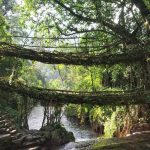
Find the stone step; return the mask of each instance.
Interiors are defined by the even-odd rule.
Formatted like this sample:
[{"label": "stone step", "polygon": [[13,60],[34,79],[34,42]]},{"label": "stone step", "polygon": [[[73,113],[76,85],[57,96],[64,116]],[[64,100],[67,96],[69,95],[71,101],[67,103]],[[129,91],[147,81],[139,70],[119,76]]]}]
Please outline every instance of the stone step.
[{"label": "stone step", "polygon": [[6,131],[10,133],[13,129],[7,128],[7,130]]},{"label": "stone step", "polygon": [[10,134],[0,134],[0,141],[4,139],[10,138]]},{"label": "stone step", "polygon": [[0,128],[0,134],[8,134],[9,132],[8,133],[7,128]]},{"label": "stone step", "polygon": [[18,145],[22,144],[25,140],[26,136],[22,136],[17,139],[12,141],[14,143]]},{"label": "stone step", "polygon": [[[6,128],[8,127],[2,127],[4,128],[0,128],[0,130],[3,129],[1,130],[5,130],[5,132],[11,133],[11,132],[16,129],[10,127]],[[13,134],[13,133],[12,132],[12,134]]]},{"label": "stone step", "polygon": [[[31,134],[27,132],[28,133],[24,132],[20,132],[22,131],[18,132],[18,131],[13,123],[13,120],[11,120],[9,115],[7,113],[5,114],[1,113],[0,116],[0,135],[0,141],[4,141],[4,143],[5,143],[6,140],[7,142],[7,138],[9,138],[9,143],[11,143],[12,148],[13,146],[18,149],[19,147],[20,149],[21,150],[39,150],[41,149],[40,146],[45,140],[46,139],[42,138],[40,134],[34,134],[34,136],[31,132]],[[5,144],[3,144],[7,146],[9,144]],[[5,139],[3,140],[1,140],[1,139]],[[0,149],[1,150],[1,146]]]},{"label": "stone step", "polygon": [[36,146],[38,146],[42,143],[38,140],[34,141],[28,142],[24,142],[21,147],[24,148],[28,148]]},{"label": "stone step", "polygon": [[6,119],[10,118],[9,114],[5,113],[7,114],[1,114],[0,116],[0,120],[3,119],[8,118]]},{"label": "stone step", "polygon": [[9,129],[9,131],[15,130],[17,129],[13,126],[10,126]]},{"label": "stone step", "polygon": [[0,126],[7,124],[10,124],[10,122],[5,120],[4,121],[0,121]]},{"label": "stone step", "polygon": [[3,150],[9,150],[10,148],[11,145],[12,147],[12,143],[11,139],[10,134],[2,134],[4,135],[0,135],[0,149]]},{"label": "stone step", "polygon": [[5,118],[5,116],[0,116],[0,120],[4,120]]},{"label": "stone step", "polygon": [[12,135],[16,134],[17,132],[17,130],[15,128],[13,131],[12,129],[9,133]]},{"label": "stone step", "polygon": [[5,119],[1,119],[3,120],[0,120],[0,124],[3,123],[5,123],[9,121]]},{"label": "stone step", "polygon": [[6,123],[1,123],[0,126],[0,128],[7,127],[9,127],[13,124],[10,122],[4,122]]},{"label": "stone step", "polygon": [[41,150],[40,146],[34,146],[36,147],[24,148],[18,150]]},{"label": "stone step", "polygon": [[27,135],[26,137],[26,141],[31,141],[40,140],[41,138],[41,136],[37,135]]},{"label": "stone step", "polygon": [[16,140],[22,137],[23,136],[22,133],[17,133],[13,135],[11,135],[12,140]]}]

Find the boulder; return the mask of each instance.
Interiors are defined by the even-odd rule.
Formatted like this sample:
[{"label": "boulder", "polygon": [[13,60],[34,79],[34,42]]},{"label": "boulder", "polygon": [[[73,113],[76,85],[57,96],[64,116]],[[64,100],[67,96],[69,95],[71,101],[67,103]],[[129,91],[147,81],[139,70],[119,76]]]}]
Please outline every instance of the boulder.
[{"label": "boulder", "polygon": [[49,142],[53,145],[61,145],[65,144],[69,142],[75,141],[75,140],[74,136],[72,132],[68,132],[65,128],[59,125],[56,126],[48,125],[44,127],[40,130],[42,131],[44,136],[47,140]]}]

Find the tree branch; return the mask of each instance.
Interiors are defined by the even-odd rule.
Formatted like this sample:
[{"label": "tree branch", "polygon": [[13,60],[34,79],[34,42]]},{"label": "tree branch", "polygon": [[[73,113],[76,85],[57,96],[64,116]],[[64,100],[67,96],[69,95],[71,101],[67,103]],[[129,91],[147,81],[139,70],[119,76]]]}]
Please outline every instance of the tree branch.
[{"label": "tree branch", "polygon": [[[149,17],[150,13],[150,11],[146,5],[143,0],[131,0],[133,4],[135,4],[137,8],[139,8],[140,11],[142,16],[144,17],[142,18],[146,18]],[[148,18],[149,19],[150,21],[150,18]]]},{"label": "tree branch", "polygon": [[110,29],[116,34],[123,38],[123,40],[127,41],[128,43],[130,40],[130,43],[138,43],[139,41],[133,37],[132,38],[132,34],[126,30],[123,26],[116,24],[113,22],[109,20],[109,23],[107,20],[107,22],[102,19],[102,18],[100,19],[85,17],[80,14],[75,13],[70,7],[68,7],[59,0],[54,0],[55,4],[56,3],[67,11],[69,11],[71,15],[79,19],[80,20],[87,22],[96,23],[100,23],[104,26],[105,26]]}]

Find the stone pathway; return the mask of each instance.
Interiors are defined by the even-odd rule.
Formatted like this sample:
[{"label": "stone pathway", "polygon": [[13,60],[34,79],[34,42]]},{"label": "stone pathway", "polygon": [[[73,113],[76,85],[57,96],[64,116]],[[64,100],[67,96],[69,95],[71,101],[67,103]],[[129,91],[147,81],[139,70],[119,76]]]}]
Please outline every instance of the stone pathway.
[{"label": "stone pathway", "polygon": [[17,130],[13,122],[13,121],[8,114],[3,114],[5,113],[0,112],[0,150],[39,150],[41,145],[43,144],[45,140],[40,134],[38,131],[21,131]]}]

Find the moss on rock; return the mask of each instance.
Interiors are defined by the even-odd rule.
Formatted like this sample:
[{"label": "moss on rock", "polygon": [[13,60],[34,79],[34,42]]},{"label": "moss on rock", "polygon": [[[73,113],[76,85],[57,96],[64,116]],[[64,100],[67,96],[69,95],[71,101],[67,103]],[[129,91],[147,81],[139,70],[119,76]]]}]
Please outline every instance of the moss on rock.
[{"label": "moss on rock", "polygon": [[75,140],[74,136],[72,132],[68,132],[65,128],[60,125],[54,125],[56,126],[52,125],[48,125],[44,127],[41,129],[41,130],[44,136],[47,140],[49,142],[53,145],[61,145],[65,144],[69,142],[75,141]]},{"label": "moss on rock", "polygon": [[99,139],[99,141],[92,146],[92,149],[95,150],[136,150],[134,149],[139,150],[143,149],[145,150],[149,150],[150,148],[149,144],[150,138],[150,131],[146,131],[144,132],[145,131],[141,132],[131,135],[133,134],[129,135],[131,136],[119,138],[103,139]]}]

